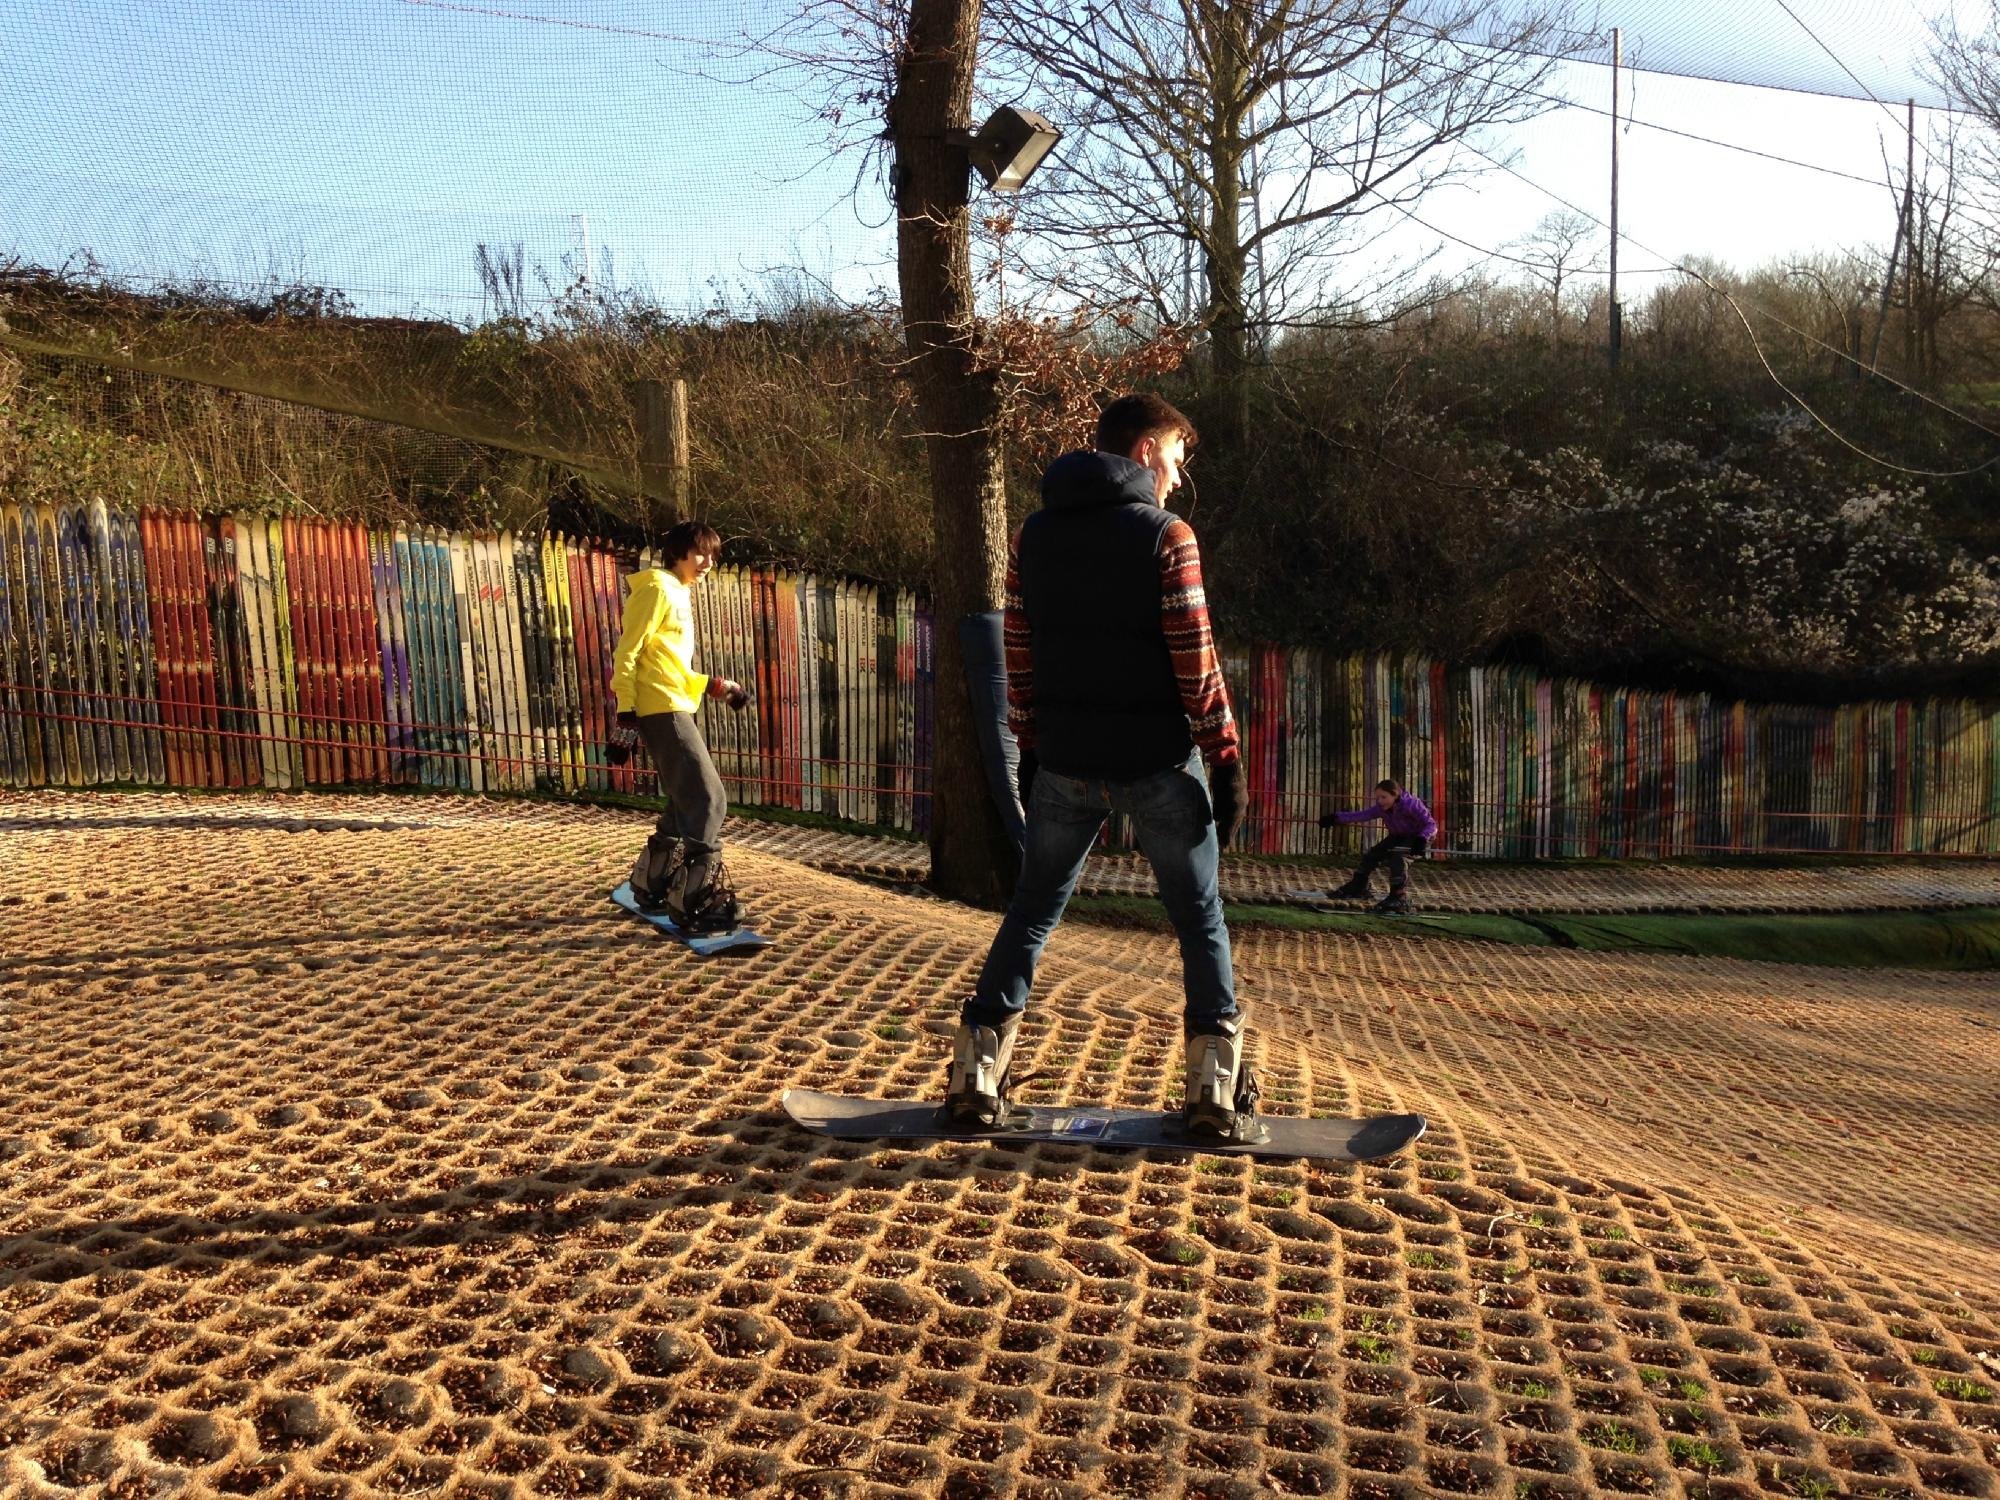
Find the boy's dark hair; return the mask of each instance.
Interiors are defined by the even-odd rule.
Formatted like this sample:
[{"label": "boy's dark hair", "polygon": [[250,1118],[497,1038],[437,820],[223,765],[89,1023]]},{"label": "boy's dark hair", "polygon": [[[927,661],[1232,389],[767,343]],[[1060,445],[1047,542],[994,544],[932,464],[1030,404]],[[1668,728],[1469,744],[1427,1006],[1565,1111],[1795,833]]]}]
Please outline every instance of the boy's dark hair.
[{"label": "boy's dark hair", "polygon": [[1194,424],[1180,411],[1160,396],[1146,392],[1134,392],[1113,400],[1101,413],[1096,429],[1096,447],[1102,451],[1130,457],[1144,439],[1178,432],[1183,437],[1186,447],[1192,449],[1200,439]]},{"label": "boy's dark hair", "polygon": [[1389,792],[1393,795],[1400,795],[1402,790],[1399,784],[1394,779],[1385,779],[1377,783],[1376,790]]},{"label": "boy's dark hair", "polygon": [[659,543],[664,566],[670,568],[689,555],[698,552],[709,557],[713,561],[719,557],[721,539],[718,533],[706,523],[691,520],[681,522],[668,529]]}]

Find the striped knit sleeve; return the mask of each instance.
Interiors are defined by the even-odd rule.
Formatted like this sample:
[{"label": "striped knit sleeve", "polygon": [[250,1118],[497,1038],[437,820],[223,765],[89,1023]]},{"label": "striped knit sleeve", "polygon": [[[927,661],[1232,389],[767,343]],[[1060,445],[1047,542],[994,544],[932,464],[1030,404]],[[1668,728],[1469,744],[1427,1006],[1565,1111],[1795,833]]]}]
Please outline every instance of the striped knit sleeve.
[{"label": "striped knit sleeve", "polygon": [[1217,762],[1234,761],[1238,755],[1238,734],[1212,636],[1198,548],[1193,530],[1178,518],[1167,527],[1160,545],[1162,622],[1183,703],[1196,744],[1208,759]]},{"label": "striped knit sleeve", "polygon": [[1007,718],[1009,727],[1019,747],[1024,750],[1035,748],[1034,698],[1030,626],[1022,599],[1019,572],[1019,534],[1017,530],[1010,543],[1004,586],[1003,642],[1007,684]]}]

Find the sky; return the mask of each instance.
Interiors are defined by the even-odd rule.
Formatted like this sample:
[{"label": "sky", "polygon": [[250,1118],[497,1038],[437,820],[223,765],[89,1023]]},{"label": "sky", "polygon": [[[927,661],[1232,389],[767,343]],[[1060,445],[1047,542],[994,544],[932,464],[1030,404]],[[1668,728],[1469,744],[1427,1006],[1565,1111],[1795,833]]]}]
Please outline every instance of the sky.
[{"label": "sky", "polygon": [[[761,33],[796,7],[775,0],[0,0],[0,254],[55,267],[91,256],[110,275],[258,283],[268,275],[340,288],[365,312],[475,320],[484,313],[473,247],[521,243],[528,262],[567,280],[588,242],[592,275],[643,287],[671,308],[745,307],[777,287],[828,287],[852,297],[893,281],[886,193],[858,155],[826,157],[824,131],[796,95],[713,46]],[[1885,140],[1900,159],[1900,113],[1868,101],[1626,70],[1623,108],[1634,120],[1622,140],[1622,267],[1637,286],[1662,257],[1711,256],[1736,265],[1888,243],[1895,211],[1880,178]],[[1818,88],[1869,89],[1894,100],[1925,87],[1913,74],[1925,33],[1918,0],[1628,0],[1620,17],[1628,56],[1653,65]],[[1490,170],[1422,206],[1429,228],[1404,223],[1373,252],[1393,260],[1440,247],[1439,269],[1464,267],[1491,250],[1516,242],[1563,198],[1600,218],[1608,213],[1610,120],[1565,108],[1484,143],[1520,175]],[[1606,108],[1610,70],[1582,62],[1560,68],[1556,92]],[[1875,180],[1867,184],[1674,137],[1649,127],[1661,124]]]}]

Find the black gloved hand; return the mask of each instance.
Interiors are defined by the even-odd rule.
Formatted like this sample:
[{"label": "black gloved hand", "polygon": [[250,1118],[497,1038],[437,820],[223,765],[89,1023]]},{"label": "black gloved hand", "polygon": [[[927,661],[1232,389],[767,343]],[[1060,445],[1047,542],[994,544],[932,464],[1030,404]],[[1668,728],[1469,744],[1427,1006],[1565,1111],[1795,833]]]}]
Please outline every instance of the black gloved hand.
[{"label": "black gloved hand", "polygon": [[1420,859],[1427,858],[1428,840],[1421,836],[1410,836],[1408,842],[1411,846],[1409,852],[1410,857]]},{"label": "black gloved hand", "polygon": [[1019,750],[1016,774],[1016,784],[1024,813],[1030,802],[1032,787],[1039,770],[1038,755],[1032,747]]},{"label": "black gloved hand", "polygon": [[1337,812],[1329,812],[1321,816],[1318,821],[1318,827],[1323,830],[1329,830],[1340,826],[1340,820]]},{"label": "black gloved hand", "polygon": [[1219,840],[1224,849],[1231,845],[1243,824],[1247,811],[1247,800],[1242,781],[1240,758],[1216,763],[1209,768],[1210,797]]},{"label": "black gloved hand", "polygon": [[632,712],[621,712],[616,715],[615,726],[607,744],[606,757],[611,766],[623,766],[632,758],[640,743],[637,714]]},{"label": "black gloved hand", "polygon": [[739,712],[745,708],[749,701],[749,695],[746,689],[738,686],[724,696],[729,709]]}]

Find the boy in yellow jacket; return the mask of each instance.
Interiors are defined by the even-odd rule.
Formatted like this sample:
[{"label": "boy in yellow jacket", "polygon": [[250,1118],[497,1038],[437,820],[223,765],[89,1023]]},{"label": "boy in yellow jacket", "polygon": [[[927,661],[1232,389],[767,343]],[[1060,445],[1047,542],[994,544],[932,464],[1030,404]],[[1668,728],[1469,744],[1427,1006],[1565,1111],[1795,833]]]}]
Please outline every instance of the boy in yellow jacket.
[{"label": "boy in yellow jacket", "polygon": [[612,678],[620,733],[639,737],[649,752],[667,804],[630,875],[634,894],[641,907],[666,913],[681,929],[696,933],[730,931],[739,924],[740,911],[721,858],[720,836],[726,812],[726,795],[695,718],[704,697],[720,698],[740,710],[748,699],[739,683],[695,672],[692,591],[712,568],[720,549],[720,536],[707,525],[689,520],[670,528],[663,540],[664,564],[631,574]]}]

